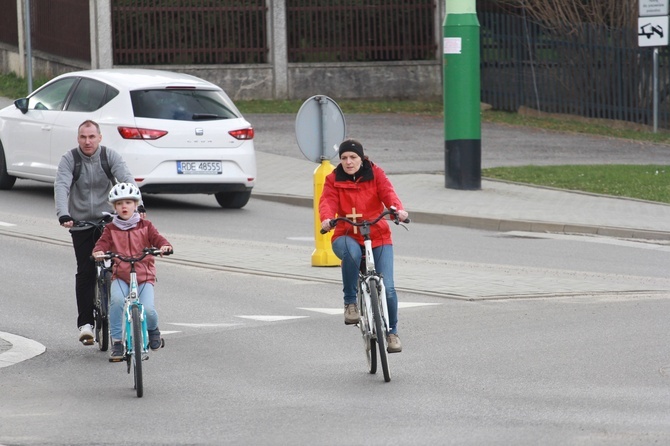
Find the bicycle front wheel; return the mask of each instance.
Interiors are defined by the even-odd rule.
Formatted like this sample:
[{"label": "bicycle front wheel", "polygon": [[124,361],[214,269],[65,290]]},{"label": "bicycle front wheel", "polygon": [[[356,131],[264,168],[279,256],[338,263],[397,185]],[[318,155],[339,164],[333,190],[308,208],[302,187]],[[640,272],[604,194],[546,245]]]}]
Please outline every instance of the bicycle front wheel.
[{"label": "bicycle front wheel", "polygon": [[131,360],[132,360],[134,375],[134,381],[137,397],[143,397],[142,357],[143,342],[142,325],[140,318],[140,311],[138,305],[133,305],[131,314],[132,316],[132,334],[133,352]]},{"label": "bicycle front wheel", "polygon": [[375,332],[379,353],[379,357],[381,364],[385,382],[390,382],[391,378],[388,360],[386,332],[386,325],[382,318],[382,307],[376,281],[370,280],[370,290],[371,302],[375,326]]},{"label": "bicycle front wheel", "polygon": [[110,292],[111,276],[111,272],[105,270],[102,277],[97,279],[95,291],[95,314],[94,318],[95,330],[95,338],[101,351],[107,351],[109,346],[109,324],[108,315]]},{"label": "bicycle front wheel", "polygon": [[377,370],[377,362],[376,347],[372,339],[372,328],[370,322],[371,321],[370,314],[370,310],[365,302],[365,298],[361,289],[362,284],[359,281],[359,289],[357,298],[360,314],[360,319],[359,326],[363,341],[368,367],[369,374],[375,374]]}]

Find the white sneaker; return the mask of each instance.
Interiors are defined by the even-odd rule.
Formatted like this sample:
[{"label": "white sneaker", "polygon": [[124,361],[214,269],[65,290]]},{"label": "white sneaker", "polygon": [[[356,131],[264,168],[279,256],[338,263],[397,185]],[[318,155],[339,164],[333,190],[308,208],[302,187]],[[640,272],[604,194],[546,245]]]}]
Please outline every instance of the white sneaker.
[{"label": "white sneaker", "polygon": [[93,327],[89,323],[79,327],[80,332],[78,340],[84,345],[93,345],[94,341]]}]

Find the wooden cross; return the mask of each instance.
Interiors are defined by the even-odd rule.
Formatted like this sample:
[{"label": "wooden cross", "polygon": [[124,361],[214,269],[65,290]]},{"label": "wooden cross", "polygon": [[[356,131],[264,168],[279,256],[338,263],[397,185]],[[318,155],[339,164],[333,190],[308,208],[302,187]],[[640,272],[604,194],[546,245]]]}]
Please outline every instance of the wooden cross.
[{"label": "wooden cross", "polygon": [[[364,215],[360,214],[357,214],[356,211],[355,207],[352,208],[352,213],[346,215],[346,218],[348,218],[354,221],[355,222],[357,222],[357,217],[361,217]],[[354,234],[357,234],[357,228],[358,227],[354,226]]]}]

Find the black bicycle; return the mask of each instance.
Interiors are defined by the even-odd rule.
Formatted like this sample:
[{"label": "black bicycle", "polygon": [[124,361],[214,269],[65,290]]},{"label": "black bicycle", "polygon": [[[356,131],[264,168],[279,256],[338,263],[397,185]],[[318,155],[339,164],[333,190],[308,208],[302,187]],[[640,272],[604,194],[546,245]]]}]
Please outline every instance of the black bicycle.
[{"label": "black bicycle", "polygon": [[[96,271],[96,282],[94,294],[94,341],[98,346],[101,351],[107,351],[109,347],[109,340],[110,336],[108,319],[111,287],[112,269],[112,264],[111,260],[103,260],[97,261],[91,255],[91,259],[95,261]],[[106,224],[111,221],[111,216],[107,216],[97,221],[78,221],[74,223],[74,227],[92,227],[93,230],[102,232]]]}]

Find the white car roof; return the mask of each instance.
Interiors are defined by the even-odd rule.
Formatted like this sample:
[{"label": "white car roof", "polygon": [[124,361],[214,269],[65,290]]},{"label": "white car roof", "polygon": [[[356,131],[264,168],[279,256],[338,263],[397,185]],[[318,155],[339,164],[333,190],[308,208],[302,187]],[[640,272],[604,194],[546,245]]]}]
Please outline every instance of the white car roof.
[{"label": "white car roof", "polygon": [[62,75],[57,78],[76,76],[81,76],[101,81],[125,90],[138,90],[148,88],[189,87],[222,90],[217,85],[188,74],[160,70],[142,69],[124,68],[122,69],[102,69],[71,72]]}]

